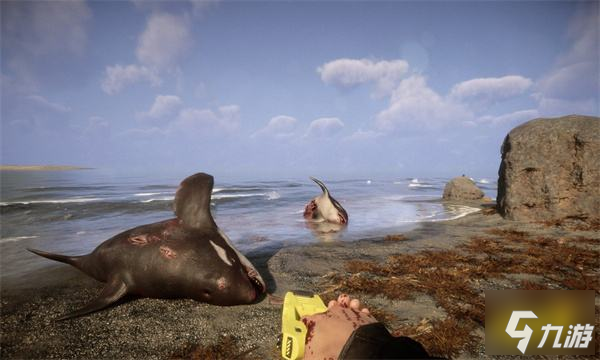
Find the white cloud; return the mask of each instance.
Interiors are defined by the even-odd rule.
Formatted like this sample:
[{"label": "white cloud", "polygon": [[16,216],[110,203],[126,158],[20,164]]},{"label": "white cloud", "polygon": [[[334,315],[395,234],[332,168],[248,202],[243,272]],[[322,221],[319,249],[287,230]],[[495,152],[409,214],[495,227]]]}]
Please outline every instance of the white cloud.
[{"label": "white cloud", "polygon": [[384,135],[384,133],[377,131],[369,130],[365,130],[359,129],[349,136],[345,138],[344,139],[344,140],[349,141],[364,141],[376,139]]},{"label": "white cloud", "polygon": [[181,107],[182,103],[181,99],[177,96],[173,95],[158,95],[155,99],[154,103],[148,111],[140,114],[142,118],[146,118],[157,119],[173,114]]},{"label": "white cloud", "polygon": [[87,23],[91,16],[91,12],[84,0],[74,0],[69,2],[55,1],[40,1],[32,2],[18,1],[2,2],[2,9],[3,13],[2,19],[3,23],[2,28],[3,35],[2,40],[10,48],[31,56],[41,56],[51,53],[64,55],[65,51],[70,54],[80,55],[84,52],[87,42],[87,33],[86,29]]},{"label": "white cloud", "polygon": [[217,5],[216,4],[220,2],[222,0],[190,0],[190,1],[192,5],[192,10],[195,16],[196,15],[201,15],[213,7]]},{"label": "white cloud", "polygon": [[275,138],[280,139],[288,138],[294,135],[294,132],[296,127],[297,121],[294,117],[283,115],[279,115],[271,118],[266,126],[252,134],[251,137],[271,137]]},{"label": "white cloud", "polygon": [[379,61],[375,62],[368,59],[350,59],[344,58],[328,62],[321,66],[317,69],[323,82],[342,88],[347,88],[370,82],[376,82],[378,96],[382,95],[390,92],[397,84],[408,70],[408,64],[405,60]]},{"label": "white cloud", "polygon": [[[155,12],[168,10],[171,5],[171,1],[141,0],[130,0],[134,5],[137,9],[142,10]],[[223,0],[189,0],[188,2],[190,6],[192,14],[196,16],[201,16],[217,5],[217,4]],[[181,3],[185,3],[187,1],[178,1]]]},{"label": "white cloud", "polygon": [[504,114],[499,116],[484,115],[477,120],[482,123],[501,124],[515,124],[520,123],[534,119],[539,117],[539,113],[537,109],[529,109],[527,110],[522,110],[513,112],[508,114]]},{"label": "white cloud", "polygon": [[[39,91],[41,86],[46,82],[54,80],[49,74],[62,70],[62,66],[76,64],[86,50],[88,37],[87,30],[92,13],[85,1],[81,0],[67,1],[2,1],[2,21],[0,21],[2,38],[2,61],[10,72],[10,76],[15,79],[16,90],[23,92]],[[65,81],[62,77],[59,81]]]},{"label": "white cloud", "polygon": [[545,117],[554,116],[561,116],[573,114],[589,114],[598,116],[598,98],[589,98],[573,100],[569,99],[563,99],[542,97],[539,101],[538,109],[541,115]]},{"label": "white cloud", "polygon": [[[415,72],[408,76],[409,65],[405,60],[381,61],[374,61],[366,59],[351,59],[343,58],[326,63],[318,68],[322,82],[342,88],[346,88],[370,82],[375,83],[377,88],[376,95],[390,96],[389,105],[375,116],[375,128],[366,130],[360,129],[345,138],[346,141],[375,139],[387,133],[394,132],[413,133],[417,131],[447,128],[451,126],[476,126],[482,122],[495,124],[500,122],[517,121],[528,116],[537,115],[534,111],[527,110],[501,116],[482,116],[489,106],[502,101],[525,95],[533,84],[532,80],[520,75],[471,79],[456,84],[447,95],[439,94],[427,85],[425,77]],[[314,132],[321,127],[327,128],[324,123],[312,125],[307,134]]]},{"label": "white cloud", "polygon": [[[405,78],[409,65],[405,60],[383,61],[376,62],[366,59],[338,59],[327,63],[318,68],[322,81],[340,87],[350,87],[370,82],[377,83],[377,95],[390,95],[389,105],[375,116],[375,125],[373,129],[359,129],[344,139],[348,141],[362,141],[377,138],[391,132],[413,133],[417,131],[447,128],[451,126],[476,126],[480,123],[496,124],[503,122],[515,122],[530,116],[534,117],[538,115],[534,110],[527,110],[501,116],[477,116],[490,105],[524,95],[532,86],[532,80],[520,75],[509,75],[501,77],[478,78],[464,81],[455,85],[447,95],[439,94],[427,85],[425,77],[416,73]],[[317,129],[338,129],[341,127],[324,123],[311,124],[306,134],[317,133]]]},{"label": "white cloud", "polygon": [[482,103],[488,104],[509,99],[521,95],[532,86],[532,80],[518,75],[510,75],[498,78],[480,78],[468,80],[455,85],[451,90],[450,97],[458,101]]},{"label": "white cloud", "polygon": [[[115,94],[126,86],[143,81],[147,81],[153,86],[159,86],[162,81],[158,75],[172,68],[191,45],[192,41],[190,30],[190,22],[188,18],[183,16],[177,16],[165,13],[154,13],[148,20],[146,27],[139,38],[136,53],[137,58],[140,64],[133,64],[125,66],[117,65],[106,67],[106,75],[102,82],[102,89],[109,94]],[[181,71],[175,71],[176,76],[181,76]]]},{"label": "white cloud", "polygon": [[130,136],[144,138],[175,136],[179,137],[182,136],[196,137],[206,135],[233,133],[237,131],[239,127],[240,113],[240,107],[237,105],[230,105],[220,106],[215,110],[207,108],[198,108],[190,107],[182,108],[183,102],[179,97],[172,95],[158,95],[155,100],[151,108],[146,112],[138,113],[138,116],[145,119],[160,119],[163,121],[157,122],[145,121],[141,123],[142,127],[130,129],[120,133],[120,136]]},{"label": "white cloud", "polygon": [[39,95],[31,95],[26,97],[34,104],[39,107],[43,110],[50,110],[55,112],[64,113],[70,112],[71,108],[67,106],[57,103],[52,102],[43,97]]},{"label": "white cloud", "polygon": [[164,13],[156,13],[149,18],[146,28],[140,36],[136,53],[137,58],[142,64],[159,68],[165,68],[174,65],[191,45],[192,41],[191,37],[189,20],[187,18]]},{"label": "white cloud", "polygon": [[598,63],[593,61],[586,61],[566,65],[557,68],[547,74],[540,80],[538,84],[540,92],[536,95],[545,98],[555,98],[575,100],[582,97],[582,88],[587,88],[587,94],[592,94],[598,90],[593,88],[598,86],[598,78],[594,79],[594,74],[598,74]]},{"label": "white cloud", "polygon": [[92,137],[100,137],[106,139],[110,134],[110,126],[109,122],[102,117],[98,116],[91,116],[88,120],[88,124],[83,130],[82,135]]},{"label": "white cloud", "polygon": [[333,136],[343,129],[344,124],[339,118],[333,117],[327,117],[323,118],[319,118],[311,122],[305,135],[305,137],[310,137],[321,138]]},{"label": "white cloud", "polygon": [[102,81],[101,86],[104,92],[111,95],[115,94],[122,90],[126,86],[142,81],[147,81],[153,86],[157,86],[161,84],[161,80],[156,73],[156,72],[146,67],[133,64],[125,66],[118,65],[108,66],[106,69],[105,77]]},{"label": "white cloud", "polygon": [[591,60],[594,56],[598,56],[597,51],[599,47],[598,16],[600,5],[596,2],[589,2],[579,5],[574,15],[570,20],[567,31],[567,36],[574,41],[572,46],[567,53],[561,56],[558,61],[559,65],[570,64]]},{"label": "white cloud", "polygon": [[164,129],[154,126],[155,127],[143,128],[139,128],[129,129],[122,132],[118,134],[118,136],[127,138],[132,139],[160,137],[164,137],[167,133]]},{"label": "white cloud", "polygon": [[89,117],[88,121],[89,125],[96,127],[107,127],[110,125],[109,124],[104,118],[100,116],[95,115],[90,117]]},{"label": "white cloud", "polygon": [[199,82],[194,89],[193,93],[196,98],[201,99],[206,98],[209,93],[208,89],[205,83],[201,82]]},{"label": "white cloud", "polygon": [[570,20],[567,35],[572,45],[567,51],[559,56],[554,67],[537,82],[535,98],[539,101],[539,109],[543,116],[556,116],[575,113],[597,115],[599,110],[598,99],[600,95],[599,82],[600,84],[599,45],[598,16],[600,5],[596,2],[584,2],[578,4],[578,8],[575,14]]},{"label": "white cloud", "polygon": [[169,131],[183,131],[193,133],[211,133],[215,131],[233,132],[237,130],[239,126],[240,110],[239,106],[235,105],[220,106],[216,111],[209,109],[188,108],[181,110],[176,121],[171,124]]},{"label": "white cloud", "polygon": [[427,86],[425,78],[419,75],[414,75],[401,81],[400,85],[396,88],[392,94],[389,107],[379,113],[376,117],[376,125],[379,130],[388,132],[398,130],[402,130],[402,128],[424,128],[431,129],[438,128],[464,121],[468,121],[472,119],[473,115],[471,111],[463,105],[441,96]]}]

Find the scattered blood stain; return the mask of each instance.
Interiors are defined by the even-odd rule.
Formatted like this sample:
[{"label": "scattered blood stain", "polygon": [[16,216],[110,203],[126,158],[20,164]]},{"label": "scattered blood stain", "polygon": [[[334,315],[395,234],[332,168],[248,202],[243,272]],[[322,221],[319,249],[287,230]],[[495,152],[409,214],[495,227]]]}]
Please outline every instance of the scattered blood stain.
[{"label": "scattered blood stain", "polygon": [[148,244],[148,238],[146,234],[142,234],[144,235],[139,235],[133,236],[128,238],[128,242],[136,246],[144,246]]},{"label": "scattered blood stain", "polygon": [[224,277],[222,277],[217,280],[217,285],[219,290],[224,290],[227,285],[227,283]]},{"label": "scattered blood stain", "polygon": [[317,210],[317,205],[314,199],[305,207],[304,216],[306,218],[313,218],[317,215],[316,214],[315,210]]},{"label": "scattered blood stain", "polygon": [[346,320],[351,321],[352,321],[352,320],[347,311],[344,310],[343,313],[346,319]]},{"label": "scattered blood stain", "polygon": [[353,308],[350,309],[353,311],[353,312],[357,321],[358,319],[360,322],[361,318],[360,315],[360,311],[357,310]]},{"label": "scattered blood stain", "polygon": [[302,319],[302,321],[305,325],[307,329],[306,339],[305,340],[305,344],[308,344],[312,339],[314,334],[315,322],[314,320]]},{"label": "scattered blood stain", "polygon": [[142,235],[138,235],[132,236],[127,239],[129,243],[135,246],[145,246],[151,243],[161,241],[162,239],[158,236],[153,234],[147,235],[149,234],[140,234]]},{"label": "scattered blood stain", "polygon": [[153,234],[149,236],[148,239],[151,242],[158,242],[162,240],[161,237],[160,237],[156,235]]},{"label": "scattered blood stain", "polygon": [[163,231],[162,232],[163,237],[169,237],[180,225],[180,220],[176,219],[172,219],[167,222]]},{"label": "scattered blood stain", "polygon": [[166,258],[168,259],[172,259],[176,258],[177,254],[175,254],[177,253],[167,246],[161,246],[160,249],[161,255]]},{"label": "scattered blood stain", "polygon": [[[341,300],[339,302],[340,306],[344,308],[348,308],[349,306],[350,300],[348,295],[346,294],[342,294],[341,296]],[[344,301],[344,299],[347,299],[347,301]]]}]

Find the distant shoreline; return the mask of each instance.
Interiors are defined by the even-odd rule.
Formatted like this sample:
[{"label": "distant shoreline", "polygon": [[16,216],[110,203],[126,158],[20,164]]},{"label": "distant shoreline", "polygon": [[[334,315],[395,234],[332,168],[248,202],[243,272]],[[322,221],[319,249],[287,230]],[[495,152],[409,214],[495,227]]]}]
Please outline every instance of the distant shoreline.
[{"label": "distant shoreline", "polygon": [[74,166],[58,165],[0,165],[0,171],[57,171],[80,170],[88,170],[93,168],[85,167]]}]

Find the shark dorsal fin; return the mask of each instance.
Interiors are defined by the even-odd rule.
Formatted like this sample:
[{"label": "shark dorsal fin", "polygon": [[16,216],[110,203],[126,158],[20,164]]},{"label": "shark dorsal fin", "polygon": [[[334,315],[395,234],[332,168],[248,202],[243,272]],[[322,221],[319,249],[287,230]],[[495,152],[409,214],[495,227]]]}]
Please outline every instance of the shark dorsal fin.
[{"label": "shark dorsal fin", "polygon": [[210,211],[210,205],[211,197],[214,181],[212,176],[204,173],[198,173],[188,177],[182,181],[176,193],[174,203],[174,210],[176,217],[186,225],[193,228],[217,228]]}]

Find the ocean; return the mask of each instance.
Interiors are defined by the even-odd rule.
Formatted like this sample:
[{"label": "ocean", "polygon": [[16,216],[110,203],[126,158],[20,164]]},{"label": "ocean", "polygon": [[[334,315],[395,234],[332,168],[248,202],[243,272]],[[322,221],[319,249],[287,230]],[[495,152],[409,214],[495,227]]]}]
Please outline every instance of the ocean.
[{"label": "ocean", "polygon": [[[125,176],[94,170],[77,170],[73,171],[12,171],[0,172],[1,187],[0,200],[0,268],[2,278],[19,277],[29,272],[49,266],[52,262],[27,252],[26,247],[73,255],[88,253],[105,240],[132,227],[174,217],[172,210],[172,201],[182,177],[166,176]],[[447,178],[404,177],[385,179],[352,179],[332,181],[321,179],[349,214],[349,225],[339,232],[328,232],[308,226],[302,215],[306,202],[321,193],[320,187],[307,178],[266,181],[238,181],[226,182],[216,178],[212,198],[212,211],[217,223],[242,253],[264,252],[287,246],[322,241],[351,241],[407,231],[424,222],[443,221],[457,218],[477,210],[471,207],[444,204],[440,201]],[[496,198],[497,182],[490,177],[474,179],[487,196]]]}]

